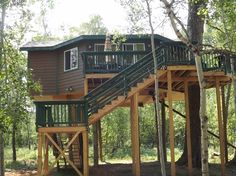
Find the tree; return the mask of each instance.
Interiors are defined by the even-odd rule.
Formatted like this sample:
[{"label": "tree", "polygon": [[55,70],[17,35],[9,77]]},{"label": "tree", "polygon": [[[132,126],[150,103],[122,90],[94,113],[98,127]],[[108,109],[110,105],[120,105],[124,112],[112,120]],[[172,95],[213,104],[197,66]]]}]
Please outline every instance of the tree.
[{"label": "tree", "polygon": [[69,28],[69,35],[65,36],[64,37],[64,38],[69,39],[79,35],[105,35],[108,31],[107,27],[104,25],[102,17],[99,15],[93,15],[92,17],[91,15],[88,21],[88,22],[81,23],[79,26],[79,27],[74,26]]},{"label": "tree", "polygon": [[[206,8],[206,3],[204,0],[192,1],[188,1],[188,28],[186,29],[183,23],[178,18],[173,10],[173,3],[170,3],[166,0],[161,0],[163,3],[169,18],[171,22],[172,27],[179,39],[183,42],[189,47],[191,48],[195,56],[195,60],[197,71],[198,79],[200,90],[200,107],[199,111],[201,126],[200,124],[201,130],[201,159],[202,171],[202,175],[205,176],[209,175],[208,160],[208,136],[207,132],[208,126],[208,120],[206,114],[206,93],[205,86],[206,84],[204,79],[202,67],[201,62],[201,47],[203,39],[204,25],[204,16],[199,14],[201,8]],[[180,31],[184,31],[184,35],[180,32]]]},{"label": "tree", "polygon": [[[35,83],[31,81],[29,72],[26,66],[26,60],[25,56],[21,53],[20,54],[18,46],[20,40],[21,40],[24,32],[23,28],[17,28],[16,23],[10,24],[5,25],[5,19],[6,13],[12,10],[17,13],[19,10],[22,14],[18,17],[22,19],[20,27],[22,27],[22,21],[28,16],[24,8],[27,2],[26,0],[14,1],[5,0],[0,2],[1,14],[1,30],[0,39],[1,43],[0,50],[0,99],[0,138],[0,175],[3,176],[4,174],[4,134],[8,129],[11,124],[13,125],[13,135],[16,131],[17,122],[22,122],[26,112],[27,112],[27,105],[29,101],[28,95],[30,89],[37,87]],[[16,154],[15,147],[13,141],[13,160],[17,159],[16,158]],[[26,20],[24,24],[28,24]],[[19,35],[16,33],[18,29]],[[13,139],[14,141],[14,134]]]},{"label": "tree", "polygon": [[[5,124],[3,123],[7,121],[3,118],[5,115],[3,109],[2,102],[3,98],[1,95],[0,101],[1,105],[0,103],[0,128],[1,126],[0,131],[0,175],[2,176],[6,175],[3,173],[5,172],[4,169],[4,138],[3,133],[4,135],[4,129],[3,131]],[[3,58],[3,49],[4,27],[5,15],[5,11],[6,7],[4,2],[0,4],[1,6],[1,12],[0,29],[0,62],[0,68],[2,68]],[[3,83],[3,79],[1,79],[0,82],[1,86]],[[2,74],[1,73],[0,78],[2,78]]]},{"label": "tree", "polygon": [[[210,7],[209,17],[207,21],[207,24],[211,30],[210,35],[212,34],[214,35],[214,39],[212,45],[226,49],[230,51],[231,52],[235,52],[236,50],[236,32],[235,34],[236,25],[235,21],[236,15],[235,10],[236,6],[235,1],[231,0],[227,0],[229,1],[213,1],[210,3],[211,9]],[[236,114],[236,81],[234,77],[235,74],[233,69],[235,62],[234,60],[231,60],[232,66],[232,78],[234,93],[234,100],[235,98],[234,105],[235,105],[234,110],[234,114]],[[227,119],[225,119],[225,124],[224,122],[226,140],[227,142]],[[236,150],[235,153],[233,160],[230,162],[235,163],[236,163]],[[227,155],[227,146],[225,147],[226,151],[226,157]],[[224,117],[227,118],[227,114],[225,114]]]}]

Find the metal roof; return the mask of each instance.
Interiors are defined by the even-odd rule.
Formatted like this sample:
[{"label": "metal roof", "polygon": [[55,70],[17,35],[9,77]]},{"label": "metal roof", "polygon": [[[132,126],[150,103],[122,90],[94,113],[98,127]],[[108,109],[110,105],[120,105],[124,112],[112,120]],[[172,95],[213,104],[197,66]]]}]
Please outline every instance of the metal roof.
[{"label": "metal roof", "polygon": [[[105,40],[105,35],[82,35],[75,38],[65,41],[47,41],[33,42],[35,41],[29,42],[20,48],[21,51],[53,51],[62,48],[66,46],[75,44],[79,42],[84,41]],[[150,35],[148,34],[138,34],[136,35],[125,35],[125,36],[128,41],[131,40],[145,40],[150,39]],[[158,39],[164,42],[169,42],[174,40],[172,40],[157,34],[154,35],[155,39]]]}]

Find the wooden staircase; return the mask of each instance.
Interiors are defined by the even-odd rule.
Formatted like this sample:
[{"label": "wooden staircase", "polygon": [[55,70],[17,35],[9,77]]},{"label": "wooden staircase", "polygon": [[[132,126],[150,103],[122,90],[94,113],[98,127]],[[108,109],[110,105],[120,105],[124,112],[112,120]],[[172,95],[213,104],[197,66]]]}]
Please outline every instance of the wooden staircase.
[{"label": "wooden staircase", "polygon": [[[149,78],[144,78],[142,82],[137,83],[137,85],[131,88],[127,95],[119,96],[114,100],[110,102],[111,103],[105,105],[103,108],[98,110],[98,112],[91,115],[88,122],[89,125],[93,124],[98,120],[100,119],[107,114],[117,107],[133,95],[138,92],[144,89],[154,83],[154,76],[155,75],[151,74],[147,77]],[[159,77],[166,73],[166,71],[164,70],[159,70],[157,76]]]}]

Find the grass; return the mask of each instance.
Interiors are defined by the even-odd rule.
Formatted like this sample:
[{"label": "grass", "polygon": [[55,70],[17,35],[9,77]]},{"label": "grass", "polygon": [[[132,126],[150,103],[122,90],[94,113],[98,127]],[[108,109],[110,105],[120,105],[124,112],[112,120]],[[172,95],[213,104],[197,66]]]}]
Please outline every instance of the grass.
[{"label": "grass", "polygon": [[[17,150],[17,160],[16,162],[12,162],[12,152],[10,147],[6,147],[5,150],[5,162],[6,170],[12,172],[10,171],[19,170],[24,170],[31,171],[36,169],[37,167],[37,150],[35,149],[19,148]],[[157,160],[157,156],[156,158],[157,153],[156,148],[146,148],[142,146],[141,146],[140,150],[141,154],[141,158],[142,162],[152,162]],[[128,164],[132,163],[132,159],[130,155],[131,155],[129,150],[126,150],[128,151],[124,153],[118,157],[117,158],[118,154],[113,158],[106,158],[106,163],[110,163],[112,164],[117,163],[124,164]],[[220,158],[218,157],[213,158],[215,159],[209,158],[210,162],[215,164],[215,163],[219,164],[220,162]],[[181,155],[182,151],[178,149],[175,149],[175,159],[177,160]],[[93,158],[92,147],[90,147],[90,153],[89,157],[90,161],[90,165],[93,165]],[[63,172],[56,172],[52,175],[57,176],[62,176],[69,175]],[[54,162],[54,158],[50,152],[49,161],[49,163]],[[170,151],[168,148],[167,153],[167,160],[170,161]],[[217,169],[220,167],[218,165],[213,171],[219,172]],[[213,151],[209,150],[209,156]],[[125,172],[130,170],[124,169],[124,173]],[[215,167],[212,164],[211,167]],[[151,170],[152,168],[153,167],[148,168]]]},{"label": "grass", "polygon": [[21,169],[34,170],[36,168],[37,164],[37,150],[32,149],[32,150],[27,149],[29,148],[18,148],[17,151],[17,160],[16,162],[12,161],[12,151],[10,147],[6,147],[5,150],[5,166],[7,170],[17,170]]}]

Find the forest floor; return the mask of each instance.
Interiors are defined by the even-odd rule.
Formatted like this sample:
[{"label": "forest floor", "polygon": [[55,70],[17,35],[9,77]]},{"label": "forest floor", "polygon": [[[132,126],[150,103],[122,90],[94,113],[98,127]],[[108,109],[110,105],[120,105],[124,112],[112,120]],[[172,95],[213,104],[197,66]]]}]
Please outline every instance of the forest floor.
[{"label": "forest floor", "polygon": [[[96,167],[90,167],[90,176],[132,176],[132,165],[130,164],[106,164]],[[155,162],[151,162],[147,163],[142,163],[141,168],[141,176],[156,176],[161,175],[160,171],[160,167],[159,163]],[[8,171],[6,172],[6,176],[36,176],[38,173],[34,170],[14,170],[16,171],[11,170],[13,171]],[[52,176],[76,176],[75,172],[71,169],[63,169],[59,172],[58,173],[55,168],[55,171],[50,174]],[[219,176],[221,175],[220,170],[220,165],[218,164],[210,164],[210,176]],[[224,176],[235,176],[236,174],[236,167],[231,165],[227,165],[226,168],[226,175]],[[177,166],[176,169],[177,175],[186,176],[188,175],[187,171],[187,167],[181,166]],[[194,169],[193,172],[193,176],[199,176],[202,174],[201,173],[200,169]],[[166,171],[167,169],[167,175],[170,175],[170,165],[168,162],[167,166]]]}]

